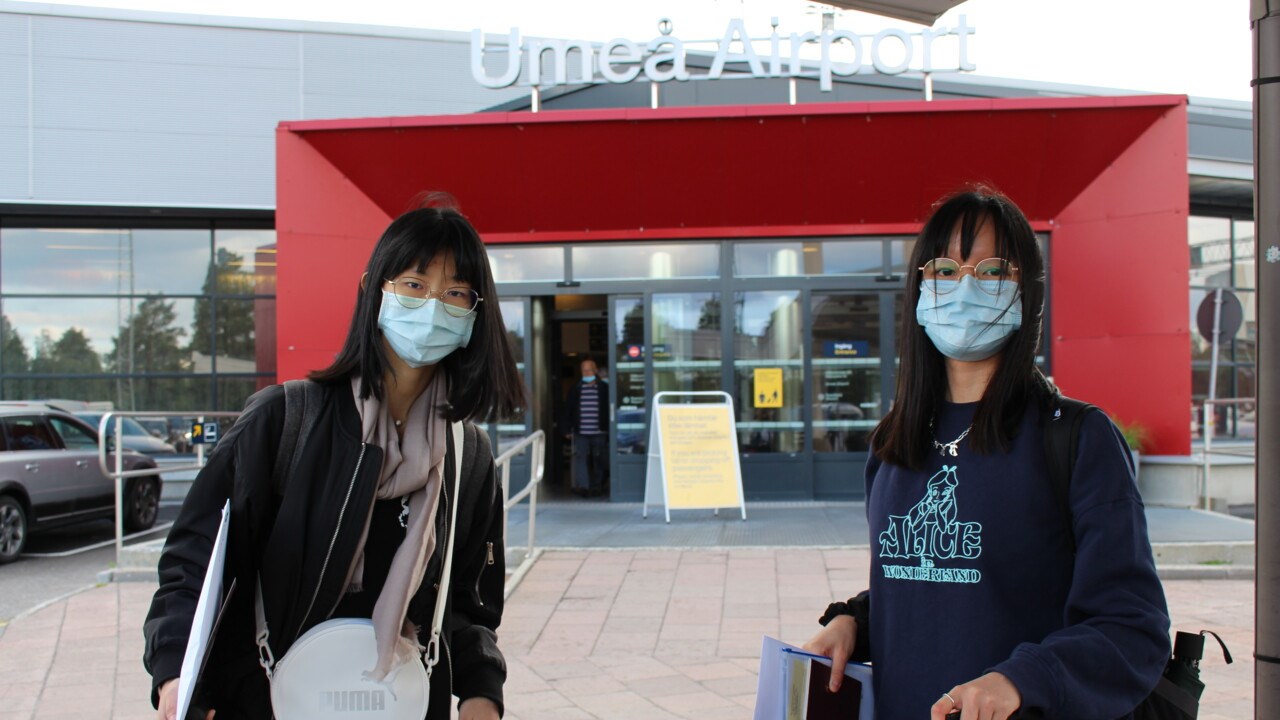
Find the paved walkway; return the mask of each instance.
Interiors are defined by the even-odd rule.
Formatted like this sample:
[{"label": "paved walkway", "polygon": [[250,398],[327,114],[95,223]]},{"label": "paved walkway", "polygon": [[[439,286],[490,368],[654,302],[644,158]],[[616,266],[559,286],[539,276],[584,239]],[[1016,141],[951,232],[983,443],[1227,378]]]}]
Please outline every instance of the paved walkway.
[{"label": "paved walkway", "polygon": [[[802,642],[815,630],[815,618],[831,598],[846,597],[865,584],[869,560],[866,549],[822,550],[714,550],[568,551],[545,553],[510,599],[499,638],[509,661],[508,716],[517,720],[751,718],[761,634],[773,634],[792,642]],[[0,640],[0,720],[116,719],[142,720],[155,717],[149,706],[149,679],[141,668],[141,626],[155,583],[123,583],[98,587],[14,620]],[[1208,684],[1200,716],[1205,720],[1234,720],[1252,716],[1253,582],[1174,580],[1165,582],[1176,628],[1217,630],[1234,650],[1238,662],[1228,667],[1209,651],[1202,674]]]}]

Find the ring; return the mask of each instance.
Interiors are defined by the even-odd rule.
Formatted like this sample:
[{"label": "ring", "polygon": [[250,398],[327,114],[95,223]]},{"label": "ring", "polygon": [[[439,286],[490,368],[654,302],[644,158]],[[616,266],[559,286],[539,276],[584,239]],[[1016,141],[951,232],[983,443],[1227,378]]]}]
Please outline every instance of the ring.
[{"label": "ring", "polygon": [[955,699],[947,692],[943,692],[943,696],[951,702],[953,711],[958,705]]}]

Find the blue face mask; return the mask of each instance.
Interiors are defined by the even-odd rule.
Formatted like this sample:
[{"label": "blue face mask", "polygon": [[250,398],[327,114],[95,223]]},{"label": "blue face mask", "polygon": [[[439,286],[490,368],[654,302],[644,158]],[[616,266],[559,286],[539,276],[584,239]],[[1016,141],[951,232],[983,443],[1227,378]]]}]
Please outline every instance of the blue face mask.
[{"label": "blue face mask", "polygon": [[420,308],[404,308],[393,293],[384,291],[378,319],[378,326],[396,354],[410,366],[415,368],[435,364],[460,347],[467,347],[475,321],[475,312],[460,318],[449,314],[439,300],[433,298]]},{"label": "blue face mask", "polygon": [[936,280],[938,287],[951,287],[950,291],[939,294],[931,281],[922,284],[916,311],[917,321],[938,350],[947,357],[962,361],[979,361],[991,357],[1000,351],[1014,332],[1021,326],[1022,312],[1020,291],[1016,282],[995,280],[977,280],[968,274],[957,280]]},{"label": "blue face mask", "polygon": [[583,383],[590,383],[595,381],[596,377],[595,375],[585,375],[581,378]]}]

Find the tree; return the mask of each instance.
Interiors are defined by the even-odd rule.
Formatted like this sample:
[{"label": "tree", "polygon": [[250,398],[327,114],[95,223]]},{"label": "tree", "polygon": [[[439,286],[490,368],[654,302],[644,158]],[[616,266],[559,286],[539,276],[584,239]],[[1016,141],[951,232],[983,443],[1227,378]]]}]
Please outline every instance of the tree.
[{"label": "tree", "polygon": [[[185,372],[191,369],[190,357],[183,350],[183,339],[188,331],[174,324],[177,318],[173,302],[167,302],[157,295],[143,299],[122,325],[119,333],[113,341],[114,349],[106,356],[109,371],[123,375]],[[175,381],[122,378],[118,385],[117,402],[120,409],[166,409],[178,406],[180,399],[175,396]]]},{"label": "tree", "polygon": [[20,335],[12,325],[7,316],[0,315],[0,370],[7,374],[24,374],[29,372],[30,360],[27,349]]},{"label": "tree", "polygon": [[[36,341],[35,355],[30,364],[30,372],[40,375],[86,375],[103,373],[102,359],[93,347],[85,331],[74,326],[68,328],[56,341],[48,330],[43,330]],[[45,399],[54,398],[89,400],[101,400],[102,389],[98,381],[90,378],[32,378],[30,392],[33,397]]]},{"label": "tree", "polygon": [[[203,285],[203,296],[195,302],[195,324],[187,351],[202,354],[212,354],[220,358],[255,359],[255,326],[252,302],[243,300],[213,300],[210,296],[219,291],[240,294],[251,294],[255,292],[255,276],[238,271],[244,262],[244,256],[220,247]],[[212,350],[208,344],[212,336],[215,343]],[[215,306],[217,314],[216,325],[213,319]]]}]

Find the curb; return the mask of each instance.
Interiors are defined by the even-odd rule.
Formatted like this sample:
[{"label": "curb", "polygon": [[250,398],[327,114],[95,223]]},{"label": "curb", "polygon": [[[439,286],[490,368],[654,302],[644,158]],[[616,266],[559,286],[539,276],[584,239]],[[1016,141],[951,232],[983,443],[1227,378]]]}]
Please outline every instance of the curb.
[{"label": "curb", "polygon": [[1162,580],[1246,580],[1251,581],[1255,579],[1255,567],[1251,565],[1166,565],[1157,567],[1157,575]]}]

